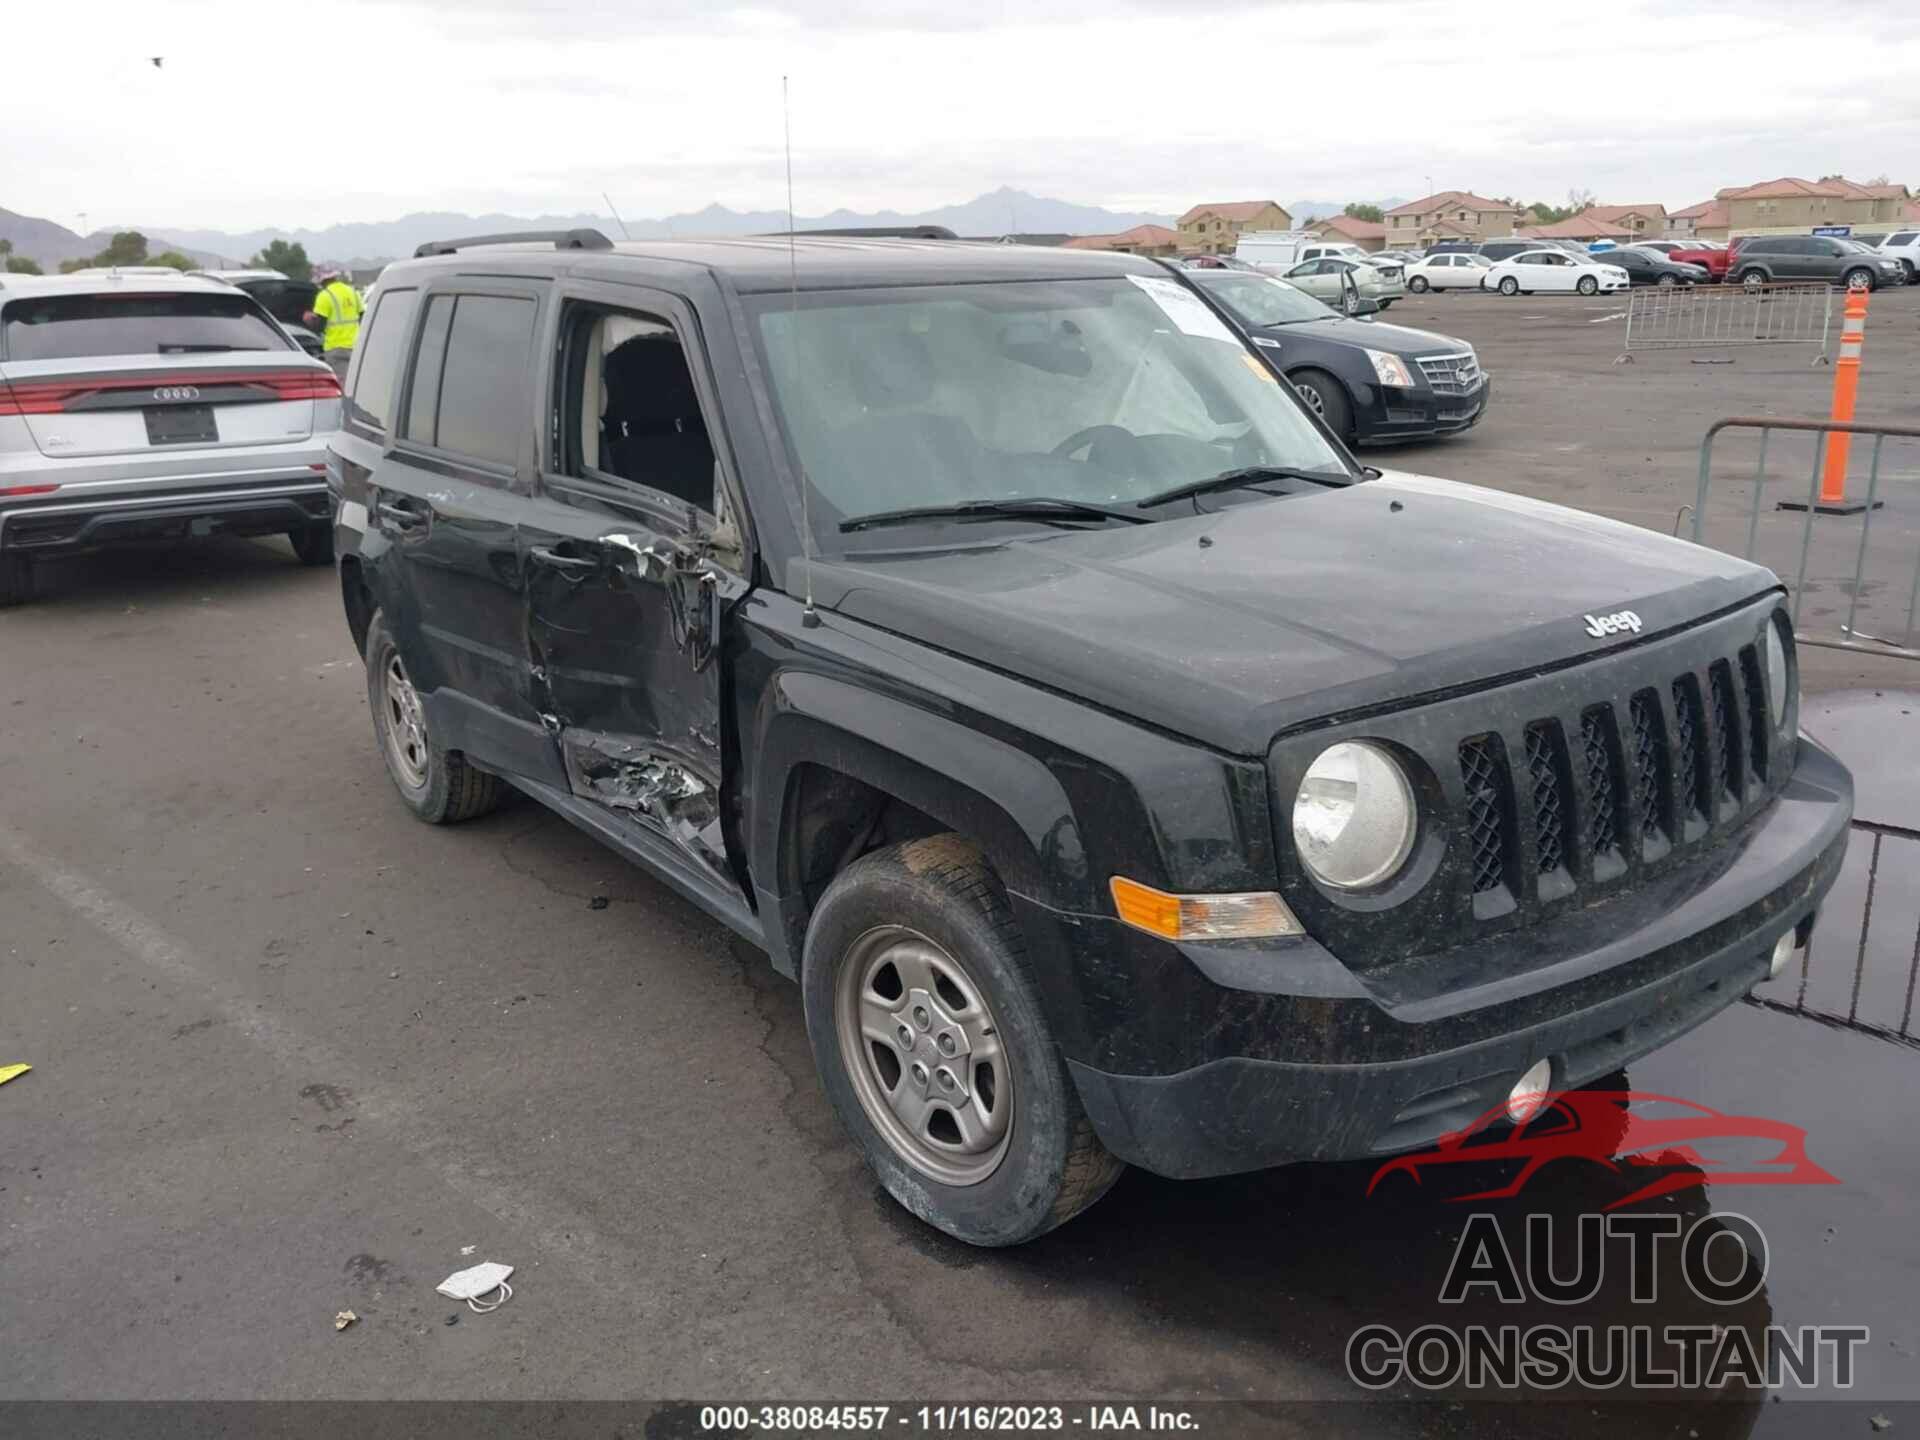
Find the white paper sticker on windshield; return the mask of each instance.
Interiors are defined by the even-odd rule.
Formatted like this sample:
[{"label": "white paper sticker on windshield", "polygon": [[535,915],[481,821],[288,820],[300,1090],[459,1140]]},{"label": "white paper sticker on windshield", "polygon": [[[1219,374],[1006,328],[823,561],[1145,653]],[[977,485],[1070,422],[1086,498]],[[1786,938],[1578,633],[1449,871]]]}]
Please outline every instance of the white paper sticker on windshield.
[{"label": "white paper sticker on windshield", "polygon": [[1178,329],[1187,334],[1226,342],[1237,346],[1241,343],[1200,298],[1173,280],[1137,275],[1127,275],[1130,281],[1149,295]]}]

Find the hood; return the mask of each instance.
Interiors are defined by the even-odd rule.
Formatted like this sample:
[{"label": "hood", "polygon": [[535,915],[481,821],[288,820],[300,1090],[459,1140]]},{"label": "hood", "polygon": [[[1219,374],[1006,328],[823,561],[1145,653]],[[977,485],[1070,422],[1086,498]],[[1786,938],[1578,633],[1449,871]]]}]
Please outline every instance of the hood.
[{"label": "hood", "polygon": [[[1096,531],[1046,531],[1046,538],[985,547],[815,564],[816,604],[1232,753],[1261,756],[1276,735],[1309,722],[1596,656],[1677,629],[1765,592],[1776,583],[1770,572],[1740,559],[1630,525],[1496,491],[1413,475],[1394,474],[1354,486],[1227,506],[1217,513]],[[1634,610],[1643,628],[1592,637],[1585,616],[1610,616]]]},{"label": "hood", "polygon": [[1469,343],[1458,338],[1401,326],[1331,315],[1327,318],[1254,328],[1254,333],[1280,340],[1305,335],[1318,339],[1360,346],[1402,356],[1441,353],[1456,353],[1474,348]]}]

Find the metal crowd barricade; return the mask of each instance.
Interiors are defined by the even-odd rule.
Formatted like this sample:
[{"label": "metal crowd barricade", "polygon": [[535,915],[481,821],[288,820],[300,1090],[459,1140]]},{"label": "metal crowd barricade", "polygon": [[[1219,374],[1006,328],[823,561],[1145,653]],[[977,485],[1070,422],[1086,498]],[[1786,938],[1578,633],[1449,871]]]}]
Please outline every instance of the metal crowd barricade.
[{"label": "metal crowd barricade", "polygon": [[1632,289],[1628,295],[1623,350],[1616,363],[1631,363],[1636,351],[1706,348],[1729,349],[1762,345],[1806,344],[1818,347],[1813,364],[1825,363],[1828,357],[1834,295],[1839,292],[1822,282],[1792,284],[1692,286],[1651,286]]},{"label": "metal crowd barricade", "polygon": [[[1748,1003],[1779,1013],[1802,1016],[1830,1025],[1916,1048],[1920,1042],[1913,1030],[1916,981],[1920,981],[1920,930],[1909,945],[1902,927],[1889,939],[1874,929],[1874,903],[1883,883],[1882,867],[1911,869],[1920,859],[1920,831],[1854,819],[1851,826],[1857,841],[1871,835],[1858,940],[1840,939],[1837,943],[1852,950],[1852,971],[1842,1009],[1839,991],[1829,979],[1813,1003],[1808,1002],[1816,952],[1829,952],[1827,924],[1835,917],[1825,912],[1802,956],[1797,972],[1789,971],[1777,981],[1765,982],[1746,998]],[[1890,875],[1884,883],[1893,887],[1895,895],[1911,890],[1912,875]],[[1871,972],[1875,994],[1862,997]],[[1904,983],[1898,968],[1904,963]]]},{"label": "metal crowd barricade", "polygon": [[[1693,542],[1704,544],[1714,439],[1726,430],[1759,430],[1759,457],[1753,476],[1753,503],[1747,518],[1744,558],[1754,559],[1761,514],[1765,507],[1769,440],[1774,431],[1817,434],[1805,501],[1784,501],[1781,507],[1805,511],[1799,524],[1798,563],[1790,583],[1796,643],[1920,661],[1920,634],[1916,633],[1916,613],[1920,608],[1920,545],[1916,545],[1910,573],[1905,576],[1905,631],[1897,638],[1863,634],[1857,627],[1874,518],[1881,502],[1882,458],[1886,440],[1920,440],[1920,427],[1758,417],[1728,417],[1710,425],[1701,444],[1696,499],[1691,508]],[[1873,442],[1864,505],[1857,507],[1860,529],[1850,582],[1844,586],[1850,597],[1841,639],[1809,634],[1798,629],[1806,579],[1829,434],[1869,437]]]}]

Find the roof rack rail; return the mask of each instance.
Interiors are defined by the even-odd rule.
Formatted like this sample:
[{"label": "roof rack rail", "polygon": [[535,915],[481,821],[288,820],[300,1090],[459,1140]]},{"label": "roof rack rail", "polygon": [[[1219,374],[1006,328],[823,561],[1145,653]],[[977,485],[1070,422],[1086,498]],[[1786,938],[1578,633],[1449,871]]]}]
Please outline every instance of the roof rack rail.
[{"label": "roof rack rail", "polygon": [[767,232],[771,235],[784,237],[790,234],[800,237],[885,238],[933,240],[955,240],[960,238],[952,229],[940,225],[924,224],[898,227],[852,227],[797,230],[789,232]]},{"label": "roof rack rail", "polygon": [[592,250],[609,250],[613,244],[600,230],[589,228],[576,228],[567,230],[530,231],[473,236],[425,243],[416,248],[414,258],[450,255],[466,249],[487,246],[520,243],[552,242],[555,249]]}]

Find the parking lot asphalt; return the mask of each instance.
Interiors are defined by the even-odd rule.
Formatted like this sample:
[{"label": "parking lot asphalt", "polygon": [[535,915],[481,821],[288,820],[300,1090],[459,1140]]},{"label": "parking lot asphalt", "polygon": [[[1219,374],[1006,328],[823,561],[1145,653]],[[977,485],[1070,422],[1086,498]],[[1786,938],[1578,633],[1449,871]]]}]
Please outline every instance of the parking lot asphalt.
[{"label": "parking lot asphalt", "polygon": [[[1207,1401],[1211,1434],[1805,1434],[1806,1406],[1687,1392],[1625,1426],[1615,1398],[1467,1413],[1447,1394],[1402,1409],[1358,1404],[1341,1356],[1358,1324],[1431,1320],[1462,1217],[1444,1187],[1364,1198],[1371,1166],[1324,1166],[1182,1185],[1133,1173],[1081,1220],[1017,1252],[972,1252],[917,1224],[882,1195],[842,1140],[813,1075],[796,989],[668,890],[528,802],[459,828],[422,828],[389,792],[330,572],[299,569],[282,542],[220,541],[178,552],[92,557],[49,568],[39,604],[0,616],[0,1058],[35,1068],[0,1089],[0,1396],[1019,1400],[1163,1397]],[[1903,1106],[1863,1101],[1912,1092],[1914,1049],[1797,1015],[1739,1005],[1632,1070],[1633,1086],[1805,1127],[1831,1188],[1699,1188],[1651,1205],[1742,1210],[1765,1227],[1773,1256],[1766,1287],[1730,1323],[1860,1322],[1874,1329],[1841,1434],[1919,1393],[1910,1208],[1920,1177]],[[1564,501],[1664,529],[1692,489],[1700,430],[1720,413],[1818,414],[1831,376],[1783,353],[1701,368],[1673,355],[1615,367],[1606,300],[1409,299],[1389,317],[1472,339],[1497,377],[1493,415],[1468,438],[1369,458]],[[1860,413],[1911,421],[1915,354],[1920,295],[1878,298]],[[487,1258],[516,1265],[514,1300],[484,1317],[432,1293],[445,1274]],[[1600,1171],[1553,1176],[1510,1207],[1569,1218],[1624,1194]],[[1814,688],[1920,688],[1903,662],[1838,655],[1806,665]],[[1588,1311],[1641,1319],[1615,1275]]]}]

